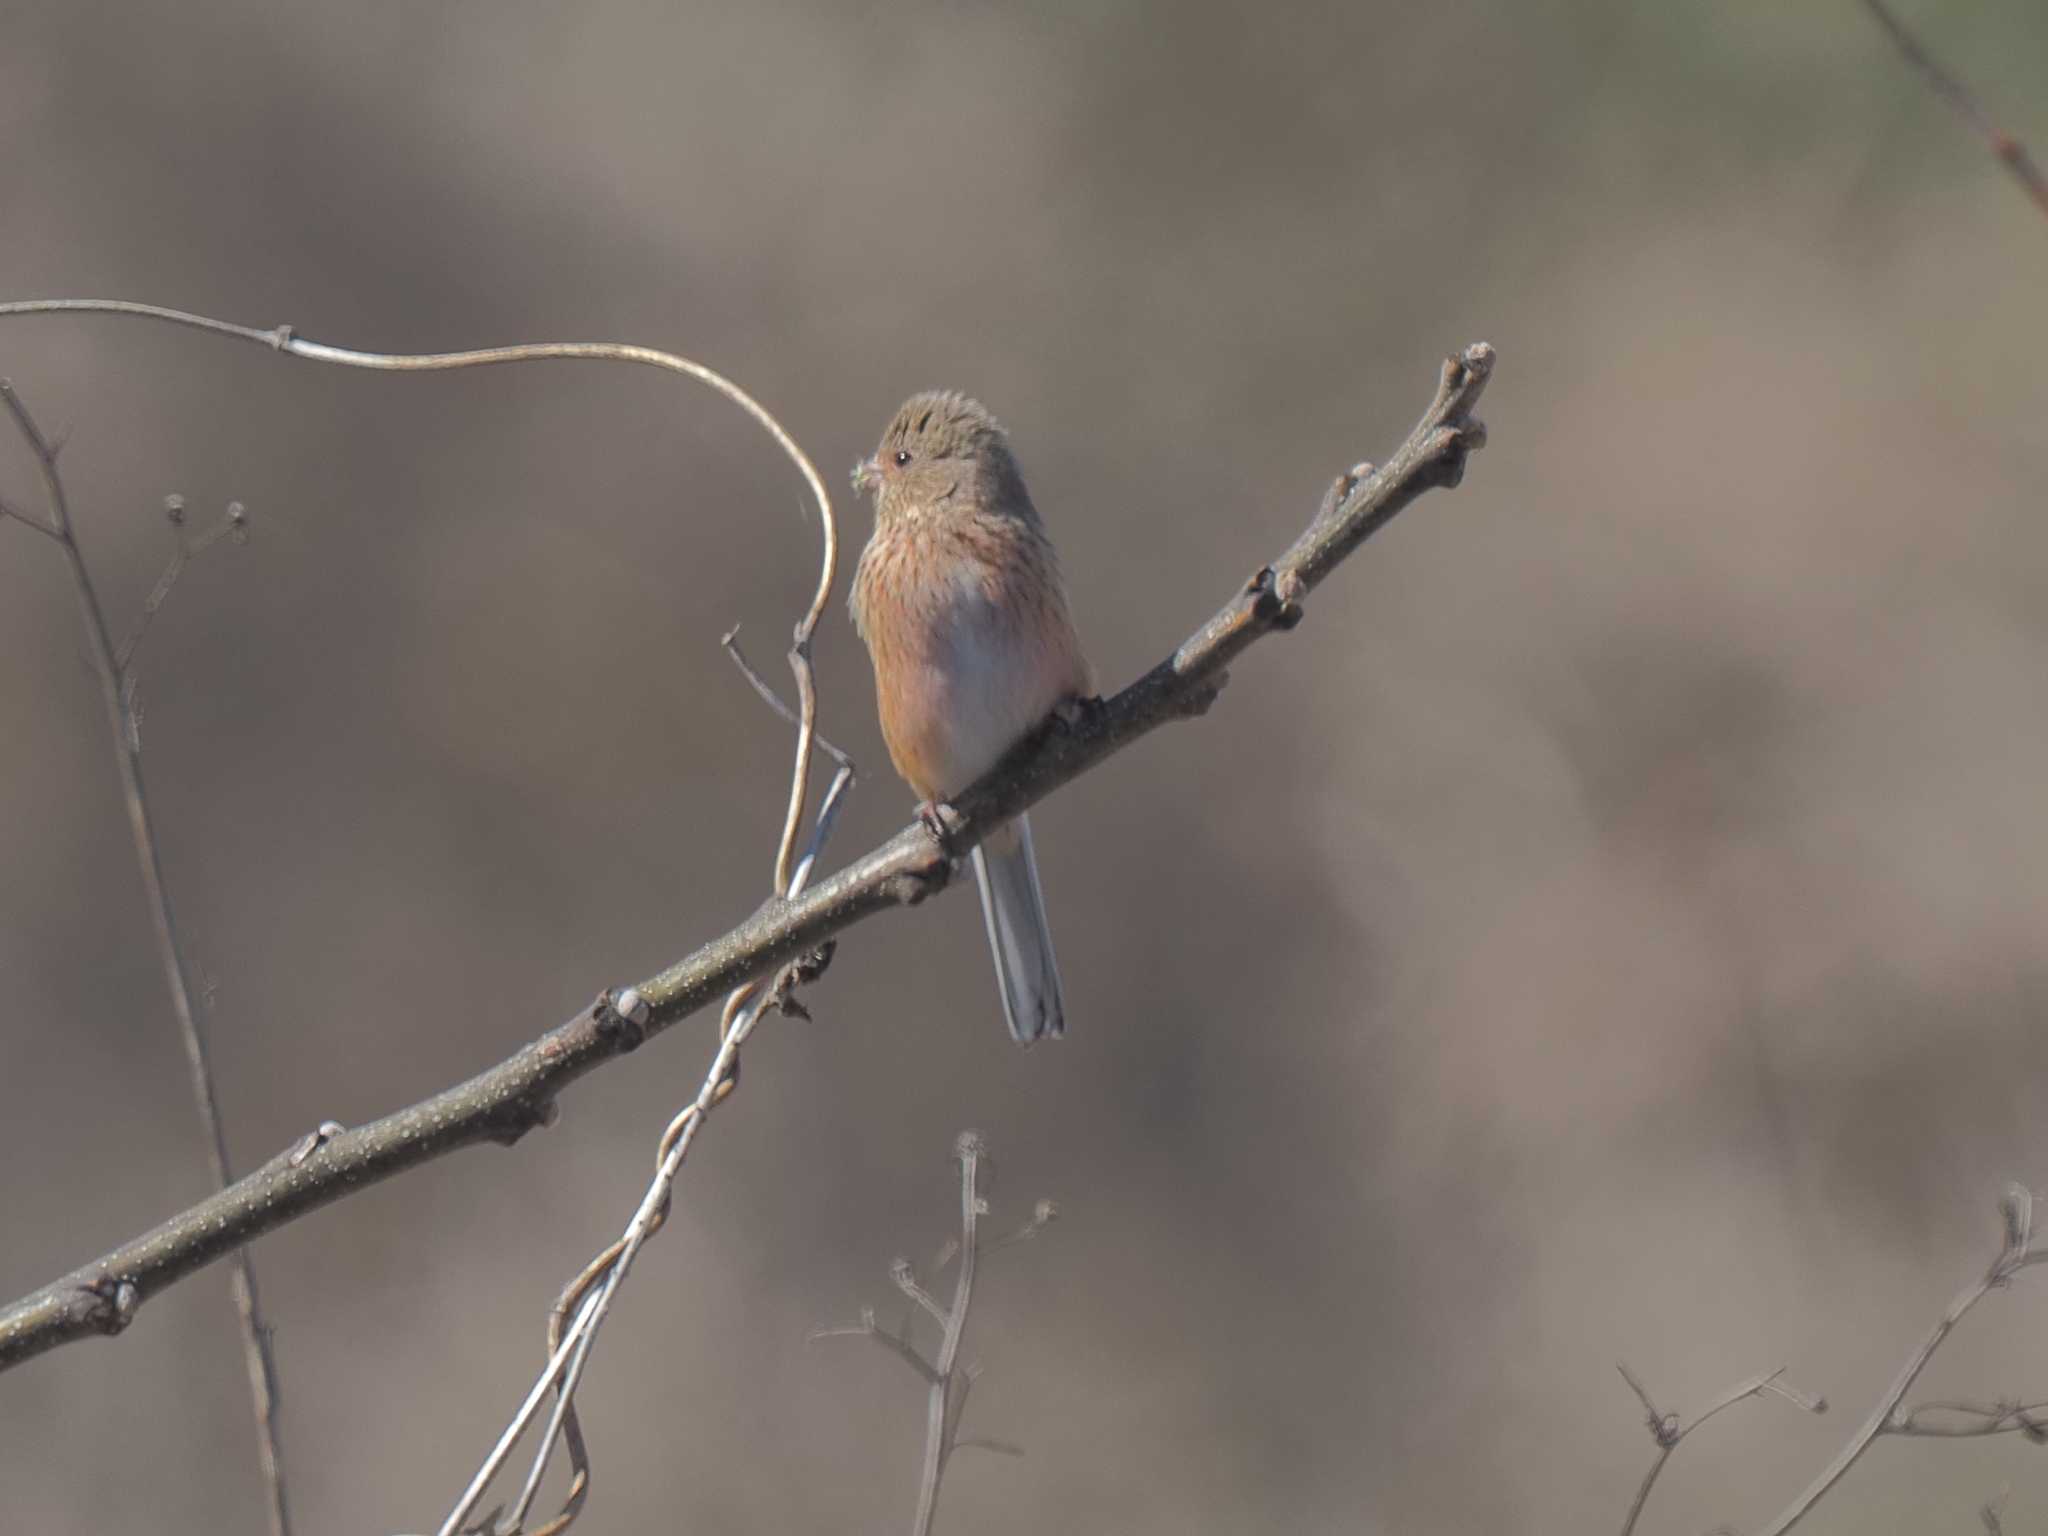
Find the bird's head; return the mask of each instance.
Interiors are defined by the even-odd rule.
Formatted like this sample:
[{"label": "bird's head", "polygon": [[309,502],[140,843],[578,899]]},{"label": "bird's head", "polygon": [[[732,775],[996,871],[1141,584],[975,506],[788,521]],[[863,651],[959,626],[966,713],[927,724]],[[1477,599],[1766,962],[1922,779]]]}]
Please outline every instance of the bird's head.
[{"label": "bird's head", "polygon": [[892,417],[874,454],[854,467],[854,488],[874,498],[878,523],[958,509],[1035,517],[1003,428],[986,408],[968,396],[954,391],[930,391],[911,396]]}]

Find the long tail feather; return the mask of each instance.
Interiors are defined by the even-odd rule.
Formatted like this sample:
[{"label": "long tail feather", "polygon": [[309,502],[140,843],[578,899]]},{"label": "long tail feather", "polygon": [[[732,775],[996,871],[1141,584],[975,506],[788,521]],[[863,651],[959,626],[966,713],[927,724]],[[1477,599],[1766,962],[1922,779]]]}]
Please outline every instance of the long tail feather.
[{"label": "long tail feather", "polygon": [[1044,1036],[1059,1038],[1064,1032],[1063,1000],[1027,818],[1021,815],[975,848],[972,857],[1010,1035],[1024,1045]]}]

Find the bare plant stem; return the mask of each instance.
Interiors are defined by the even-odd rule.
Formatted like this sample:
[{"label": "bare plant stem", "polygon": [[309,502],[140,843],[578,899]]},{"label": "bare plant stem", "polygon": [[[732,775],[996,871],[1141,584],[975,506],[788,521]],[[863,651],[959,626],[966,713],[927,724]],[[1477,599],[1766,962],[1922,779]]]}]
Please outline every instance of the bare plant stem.
[{"label": "bare plant stem", "polygon": [[930,1536],[943,1476],[957,1448],[974,1447],[1017,1456],[1023,1452],[1013,1444],[981,1437],[961,1438],[960,1431],[977,1369],[959,1361],[981,1255],[1036,1236],[1056,1217],[1058,1208],[1049,1200],[1039,1201],[1029,1223],[1004,1237],[987,1243],[980,1236],[980,1220],[988,1211],[979,1179],[988,1154],[980,1133],[966,1130],[956,1140],[954,1154],[961,1168],[960,1237],[949,1242],[933,1266],[937,1270],[956,1257],[959,1261],[951,1306],[944,1307],[921,1285],[908,1259],[897,1259],[891,1275],[899,1290],[940,1326],[940,1343],[934,1359],[928,1360],[913,1341],[908,1319],[899,1334],[878,1326],[872,1309],[864,1309],[857,1325],[817,1330],[811,1338],[866,1337],[908,1366],[927,1386],[927,1422],[913,1530],[914,1536]]},{"label": "bare plant stem", "polygon": [[[2023,1185],[2008,1185],[2000,1204],[2005,1234],[2001,1249],[1984,1275],[1959,1293],[1903,1366],[1871,1412],[1829,1464],[1758,1536],[1782,1536],[1800,1522],[1882,1435],[1968,1438],[2017,1432],[2038,1443],[2048,1443],[2048,1404],[1937,1400],[1906,1409],[1903,1399],[1957,1323],[1991,1291],[2005,1287],[2023,1270],[2048,1261],[2048,1248],[2031,1247],[2033,1196]],[[1632,1536],[1655,1482],[1682,1441],[1707,1421],[1745,1398],[1775,1394],[1812,1413],[1826,1412],[1828,1403],[1783,1385],[1780,1371],[1754,1377],[1728,1390],[1689,1423],[1660,1411],[1639,1379],[1625,1365],[1618,1368],[1643,1407],[1658,1453],[1640,1484],[1621,1527],[1621,1536]],[[1986,1529],[1998,1529],[1997,1501],[1985,1507]]]},{"label": "bare plant stem", "polygon": [[953,1302],[947,1314],[939,1352],[934,1363],[934,1378],[928,1385],[927,1428],[918,1502],[913,1525],[914,1536],[929,1536],[935,1514],[940,1485],[951,1448],[952,1400],[957,1390],[964,1397],[965,1381],[956,1382],[958,1355],[972,1299],[978,1256],[977,1232],[981,1201],[977,1177],[984,1149],[980,1138],[972,1132],[961,1135],[956,1148],[961,1170],[961,1235]]},{"label": "bare plant stem", "polygon": [[1659,1451],[1639,1486],[1621,1527],[1621,1536],[1632,1536],[1659,1476],[1681,1443],[1693,1432],[1726,1409],[1749,1398],[1773,1394],[1811,1413],[1825,1413],[1828,1405],[1824,1399],[1811,1397],[1781,1382],[1782,1369],[1755,1376],[1728,1389],[1691,1420],[1681,1423],[1676,1414],[1661,1413],[1642,1383],[1624,1364],[1616,1366],[1643,1406],[1651,1435]]},{"label": "bare plant stem", "polygon": [[1882,0],[1865,0],[1866,6],[1908,62],[1935,93],[1948,103],[1982,140],[2043,214],[2048,212],[2048,181],[2023,144],[2000,127],[1971,91],[1945,69]]},{"label": "bare plant stem", "polygon": [[[117,651],[87,562],[76,536],[54,448],[10,383],[0,379],[0,397],[36,461],[45,489],[50,521],[44,528],[62,547],[73,580],[92,663],[105,708],[131,834],[195,1102],[205,1135],[214,1185],[225,1192],[234,1180],[204,1026],[197,1012],[164,875],[147,794],[137,723],[132,706],[132,656],[143,631],[182,568],[187,550],[180,531],[178,551],[153,592],[131,640]],[[273,1536],[289,1536],[291,1528],[280,1446],[278,1378],[269,1330],[262,1313],[253,1262],[246,1246],[237,1246],[230,1257],[230,1283],[240,1327]]]},{"label": "bare plant stem", "polygon": [[1901,1369],[1875,1407],[1841,1451],[1798,1497],[1765,1527],[1759,1536],[1780,1536],[1792,1529],[1871,1447],[1879,1436],[1888,1432],[1911,1433],[1912,1412],[1901,1414],[1902,1401],[1940,1346],[1965,1315],[1992,1290],[2003,1288],[2023,1269],[2048,1261],[2048,1250],[2030,1247],[2033,1196],[2022,1186],[2009,1186],[2001,1205],[2005,1226],[2005,1243],[1983,1277],[1960,1291]]}]

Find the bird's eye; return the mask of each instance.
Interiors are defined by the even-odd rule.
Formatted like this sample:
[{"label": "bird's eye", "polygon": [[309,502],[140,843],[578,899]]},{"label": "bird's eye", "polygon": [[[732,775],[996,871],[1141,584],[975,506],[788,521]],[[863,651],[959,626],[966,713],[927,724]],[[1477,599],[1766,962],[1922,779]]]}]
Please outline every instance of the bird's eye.
[{"label": "bird's eye", "polygon": [[894,456],[894,463],[898,468],[906,466],[911,462],[912,454],[907,450],[899,449]]}]

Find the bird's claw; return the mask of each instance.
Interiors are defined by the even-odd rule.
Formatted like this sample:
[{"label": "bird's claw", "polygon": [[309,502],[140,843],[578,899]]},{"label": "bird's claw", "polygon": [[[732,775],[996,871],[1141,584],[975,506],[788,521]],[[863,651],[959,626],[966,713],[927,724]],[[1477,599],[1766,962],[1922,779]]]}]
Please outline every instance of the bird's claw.
[{"label": "bird's claw", "polygon": [[916,815],[919,822],[942,846],[948,843],[954,826],[958,820],[958,813],[951,805],[937,800],[924,800],[918,805]]}]

